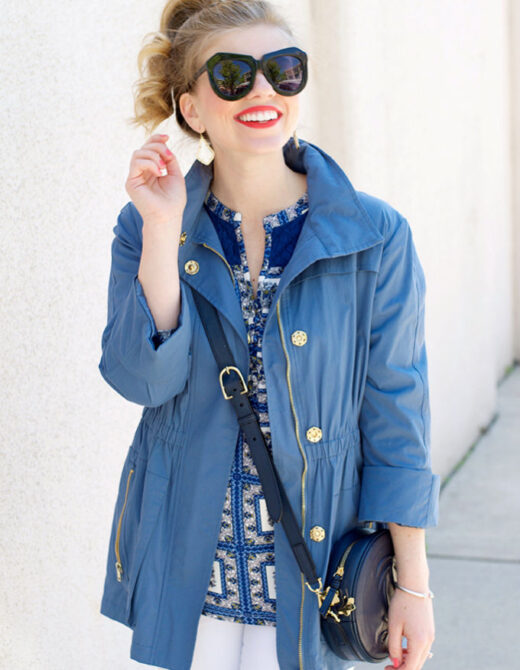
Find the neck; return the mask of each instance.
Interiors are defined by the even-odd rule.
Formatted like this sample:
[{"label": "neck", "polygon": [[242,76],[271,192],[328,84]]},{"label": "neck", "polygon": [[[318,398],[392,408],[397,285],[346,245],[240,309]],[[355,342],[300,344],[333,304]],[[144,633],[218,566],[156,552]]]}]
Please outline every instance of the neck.
[{"label": "neck", "polygon": [[262,221],[265,216],[280,211],[293,203],[306,192],[306,175],[293,171],[285,162],[282,149],[272,153],[259,155],[241,154],[237,155],[230,152],[216,152],[213,164],[213,179],[211,189],[216,197],[229,208],[242,214],[243,219]]}]

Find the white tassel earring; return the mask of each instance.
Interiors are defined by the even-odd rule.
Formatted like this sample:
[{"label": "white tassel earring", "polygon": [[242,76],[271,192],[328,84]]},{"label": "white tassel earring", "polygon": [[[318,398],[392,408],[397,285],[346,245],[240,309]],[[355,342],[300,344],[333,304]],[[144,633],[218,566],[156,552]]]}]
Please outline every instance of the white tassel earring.
[{"label": "white tassel earring", "polygon": [[293,134],[293,138],[295,145],[296,149],[299,149],[300,147],[300,146],[297,135],[296,130],[295,130]]},{"label": "white tassel earring", "polygon": [[196,158],[202,163],[206,165],[210,165],[214,159],[215,153],[211,146],[208,142],[203,136],[201,131],[200,138]]}]

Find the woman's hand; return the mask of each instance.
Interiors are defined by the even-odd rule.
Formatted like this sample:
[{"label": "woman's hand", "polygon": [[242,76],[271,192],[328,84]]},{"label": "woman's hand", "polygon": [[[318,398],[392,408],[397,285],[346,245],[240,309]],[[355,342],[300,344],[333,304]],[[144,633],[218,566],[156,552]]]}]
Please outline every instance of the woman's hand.
[{"label": "woman's hand", "polygon": [[[156,134],[151,136],[141,148],[134,151],[131,158],[129,174],[125,184],[126,190],[144,221],[162,222],[181,221],[187,198],[185,180],[175,155],[166,146],[167,135]],[[166,176],[161,175],[161,168],[168,170]]]},{"label": "woman's hand", "polygon": [[[397,663],[385,666],[385,670],[392,670],[397,667],[406,670],[420,670],[427,659],[435,636],[432,598],[421,598],[396,588],[389,604],[388,639],[389,654],[391,659],[397,659]],[[402,635],[407,638],[407,649],[402,649]]]}]

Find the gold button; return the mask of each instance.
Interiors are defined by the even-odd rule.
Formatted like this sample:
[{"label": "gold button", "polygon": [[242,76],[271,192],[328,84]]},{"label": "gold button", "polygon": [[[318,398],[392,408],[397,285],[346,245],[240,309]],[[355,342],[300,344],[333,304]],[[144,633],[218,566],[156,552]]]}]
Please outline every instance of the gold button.
[{"label": "gold button", "polygon": [[326,534],[324,528],[320,527],[322,526],[317,525],[310,529],[310,536],[312,540],[316,542],[320,542],[324,539]]},{"label": "gold button", "polygon": [[196,274],[199,270],[199,265],[197,261],[193,260],[188,260],[185,264],[184,268],[187,273],[191,275],[192,275]]},{"label": "gold button", "polygon": [[311,426],[306,432],[306,435],[307,439],[311,442],[318,442],[322,437],[322,432],[320,428],[315,426]]},{"label": "gold button", "polygon": [[305,331],[299,330],[297,330],[292,333],[291,338],[292,343],[297,346],[304,346],[307,341],[307,335]]},{"label": "gold button", "polygon": [[187,236],[186,230],[185,232],[184,230],[181,234],[179,242],[180,247],[181,246],[185,243]]}]

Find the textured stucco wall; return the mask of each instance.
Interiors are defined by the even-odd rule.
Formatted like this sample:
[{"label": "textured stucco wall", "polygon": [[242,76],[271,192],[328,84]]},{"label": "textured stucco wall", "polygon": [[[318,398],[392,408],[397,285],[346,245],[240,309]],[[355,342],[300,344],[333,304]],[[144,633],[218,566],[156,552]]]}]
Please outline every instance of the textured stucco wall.
[{"label": "textured stucco wall", "polygon": [[427,281],[426,332],[429,353],[434,467],[445,474],[493,416],[496,398],[496,383],[513,357],[513,280],[510,136],[510,82],[507,2],[441,0],[436,2],[357,0],[339,3],[342,15],[337,25],[329,15],[332,40],[327,32],[319,33],[321,53],[340,39],[346,68],[341,74],[341,92],[328,97],[325,89],[331,77],[320,78],[323,89],[318,97],[334,110],[335,123],[326,123],[323,141],[333,154],[337,143],[341,148],[340,161],[356,187],[382,197],[404,214],[411,224]]},{"label": "textured stucco wall", "polygon": [[[101,334],[105,325],[110,249],[117,212],[129,200],[124,187],[131,152],[144,142],[144,133],[124,123],[132,110],[131,86],[137,77],[136,58],[143,35],[157,28],[163,2],[134,0],[80,3],[26,1],[4,4],[0,29],[3,122],[0,197],[3,211],[2,318],[3,343],[1,361],[3,387],[1,451],[2,569],[6,591],[0,613],[3,624],[0,667],[46,670],[136,668],[128,658],[131,631],[98,615],[112,512],[122,462],[142,410],[121,398],[104,382],[98,371]],[[288,0],[276,3],[286,12],[311,55],[311,81],[302,96],[301,136],[324,147],[345,169],[354,186],[389,201],[410,220],[427,279],[427,333],[430,368],[434,469],[445,475],[494,413],[496,380],[520,349],[520,313],[516,312],[516,336],[513,327],[513,289],[520,295],[520,276],[513,277],[513,249],[520,260],[520,237],[512,222],[512,179],[519,191],[518,134],[515,155],[509,144],[512,120],[520,123],[518,73],[508,50],[512,32],[520,39],[519,7],[509,18],[506,1],[393,0]],[[166,124],[185,171],[194,159],[196,146]],[[520,202],[514,202],[518,228]]]}]

